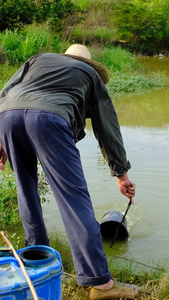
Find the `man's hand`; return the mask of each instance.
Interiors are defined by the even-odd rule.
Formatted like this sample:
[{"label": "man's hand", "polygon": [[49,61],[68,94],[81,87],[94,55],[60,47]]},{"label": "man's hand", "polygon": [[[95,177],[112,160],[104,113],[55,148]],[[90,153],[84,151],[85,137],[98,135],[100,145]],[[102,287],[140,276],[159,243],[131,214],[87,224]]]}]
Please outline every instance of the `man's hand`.
[{"label": "man's hand", "polygon": [[135,195],[135,184],[128,179],[128,176],[126,172],[123,176],[119,177],[117,177],[117,181],[118,187],[120,192],[128,198],[131,199],[132,203],[133,204],[134,204],[132,199]]},{"label": "man's hand", "polygon": [[2,170],[4,170],[4,166],[7,160],[7,156],[0,142],[0,170],[4,171]]}]

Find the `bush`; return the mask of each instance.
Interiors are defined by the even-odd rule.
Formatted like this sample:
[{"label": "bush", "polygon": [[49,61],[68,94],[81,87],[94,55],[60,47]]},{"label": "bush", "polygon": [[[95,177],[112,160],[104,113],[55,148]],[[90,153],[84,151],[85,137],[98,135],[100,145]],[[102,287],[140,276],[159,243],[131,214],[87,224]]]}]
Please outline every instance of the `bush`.
[{"label": "bush", "polygon": [[3,31],[7,29],[12,30],[16,28],[20,28],[24,24],[31,24],[34,20],[37,13],[37,7],[34,0],[0,0],[0,31]]},{"label": "bush", "polygon": [[169,18],[168,14],[169,6],[169,0],[163,0],[165,1],[158,0],[154,1],[154,0],[147,1],[141,0],[121,0],[116,3],[113,8],[114,12],[114,24],[117,29],[116,37],[127,41],[127,45],[128,49],[132,50],[141,51],[142,53],[151,55],[156,52],[158,53],[161,49],[169,47]]},{"label": "bush", "polygon": [[[67,20],[66,19],[69,15],[73,15],[72,16],[78,12],[82,12],[81,11],[80,7],[76,5],[70,0],[55,0],[51,1],[47,0],[38,0],[37,2],[38,12],[39,10],[38,18],[38,22],[41,22],[48,21],[50,28],[58,33],[62,31],[63,29],[63,20]],[[79,20],[77,14],[76,17],[76,22],[80,21]]]},{"label": "bush", "polygon": [[22,29],[25,24],[31,24],[35,22],[42,23],[47,21],[50,26],[50,28],[58,33],[63,31],[64,26],[64,22],[69,16],[73,16],[69,20],[70,25],[73,19],[73,24],[77,23],[82,19],[77,15],[81,11],[80,7],[76,5],[70,0],[52,0],[54,1],[46,0],[0,0],[0,31],[4,31],[7,29],[11,31]]}]

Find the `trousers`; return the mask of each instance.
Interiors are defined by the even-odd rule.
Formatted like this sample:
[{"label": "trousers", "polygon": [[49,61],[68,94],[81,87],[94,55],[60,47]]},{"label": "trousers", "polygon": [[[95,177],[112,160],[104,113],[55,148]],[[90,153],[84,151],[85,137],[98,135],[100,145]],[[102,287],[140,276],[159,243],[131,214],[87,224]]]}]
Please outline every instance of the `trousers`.
[{"label": "trousers", "polygon": [[24,110],[23,109],[6,111],[0,114],[0,139],[2,146],[6,152],[9,162],[15,174],[17,186],[19,211],[24,230],[25,245],[49,245],[49,242],[45,226],[38,189],[37,161],[39,160],[43,169],[57,203],[65,228],[70,245],[77,277],[77,284],[84,286],[91,286],[103,284],[107,282],[111,279],[111,275],[108,266],[106,257],[103,250],[99,224],[96,220],[92,204],[83,171],[79,151],[76,146],[72,129],[68,122],[59,116],[53,113],[37,110]]}]

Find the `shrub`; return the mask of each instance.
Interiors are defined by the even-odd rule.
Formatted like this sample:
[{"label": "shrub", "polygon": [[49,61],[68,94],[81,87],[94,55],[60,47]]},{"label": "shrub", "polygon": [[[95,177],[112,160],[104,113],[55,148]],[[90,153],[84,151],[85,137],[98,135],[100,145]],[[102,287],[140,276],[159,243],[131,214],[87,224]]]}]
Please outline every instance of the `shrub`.
[{"label": "shrub", "polygon": [[16,28],[20,28],[24,24],[31,24],[35,18],[35,17],[37,13],[37,8],[34,0],[0,0],[0,31],[3,31],[7,29],[12,30]]},{"label": "shrub", "polygon": [[142,51],[142,52],[150,55],[156,52],[158,52],[163,48],[167,48],[169,45],[168,38],[169,40],[169,25],[168,23],[169,19],[168,14],[169,4],[169,0],[163,0],[165,1],[158,0],[154,1],[154,0],[147,1],[141,0],[123,0],[116,2],[113,9],[114,23],[117,29],[117,33],[116,37],[119,39],[123,39],[127,41],[127,45],[130,50]]},{"label": "shrub", "polygon": [[[51,29],[57,32],[61,32],[63,29],[63,20],[67,20],[66,19],[69,15],[73,15],[72,16],[78,12],[82,12],[81,11],[80,7],[76,5],[70,0],[55,0],[51,1],[47,0],[38,0],[37,2],[38,12],[39,10],[38,21],[41,22],[48,21],[49,24]],[[77,14],[76,16],[77,22],[79,21]]]}]

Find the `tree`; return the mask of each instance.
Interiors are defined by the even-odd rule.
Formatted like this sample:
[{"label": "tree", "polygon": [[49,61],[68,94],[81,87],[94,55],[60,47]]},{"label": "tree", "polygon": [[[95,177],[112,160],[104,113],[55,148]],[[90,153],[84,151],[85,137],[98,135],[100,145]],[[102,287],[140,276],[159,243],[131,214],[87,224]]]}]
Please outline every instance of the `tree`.
[{"label": "tree", "polygon": [[168,14],[169,10],[169,0],[146,0],[148,1],[142,0],[123,0],[116,3],[114,10],[114,23],[117,28],[117,35],[119,38],[127,41],[127,43],[132,50],[141,50],[150,54],[156,52],[160,51],[160,49],[169,47],[169,18]]}]

